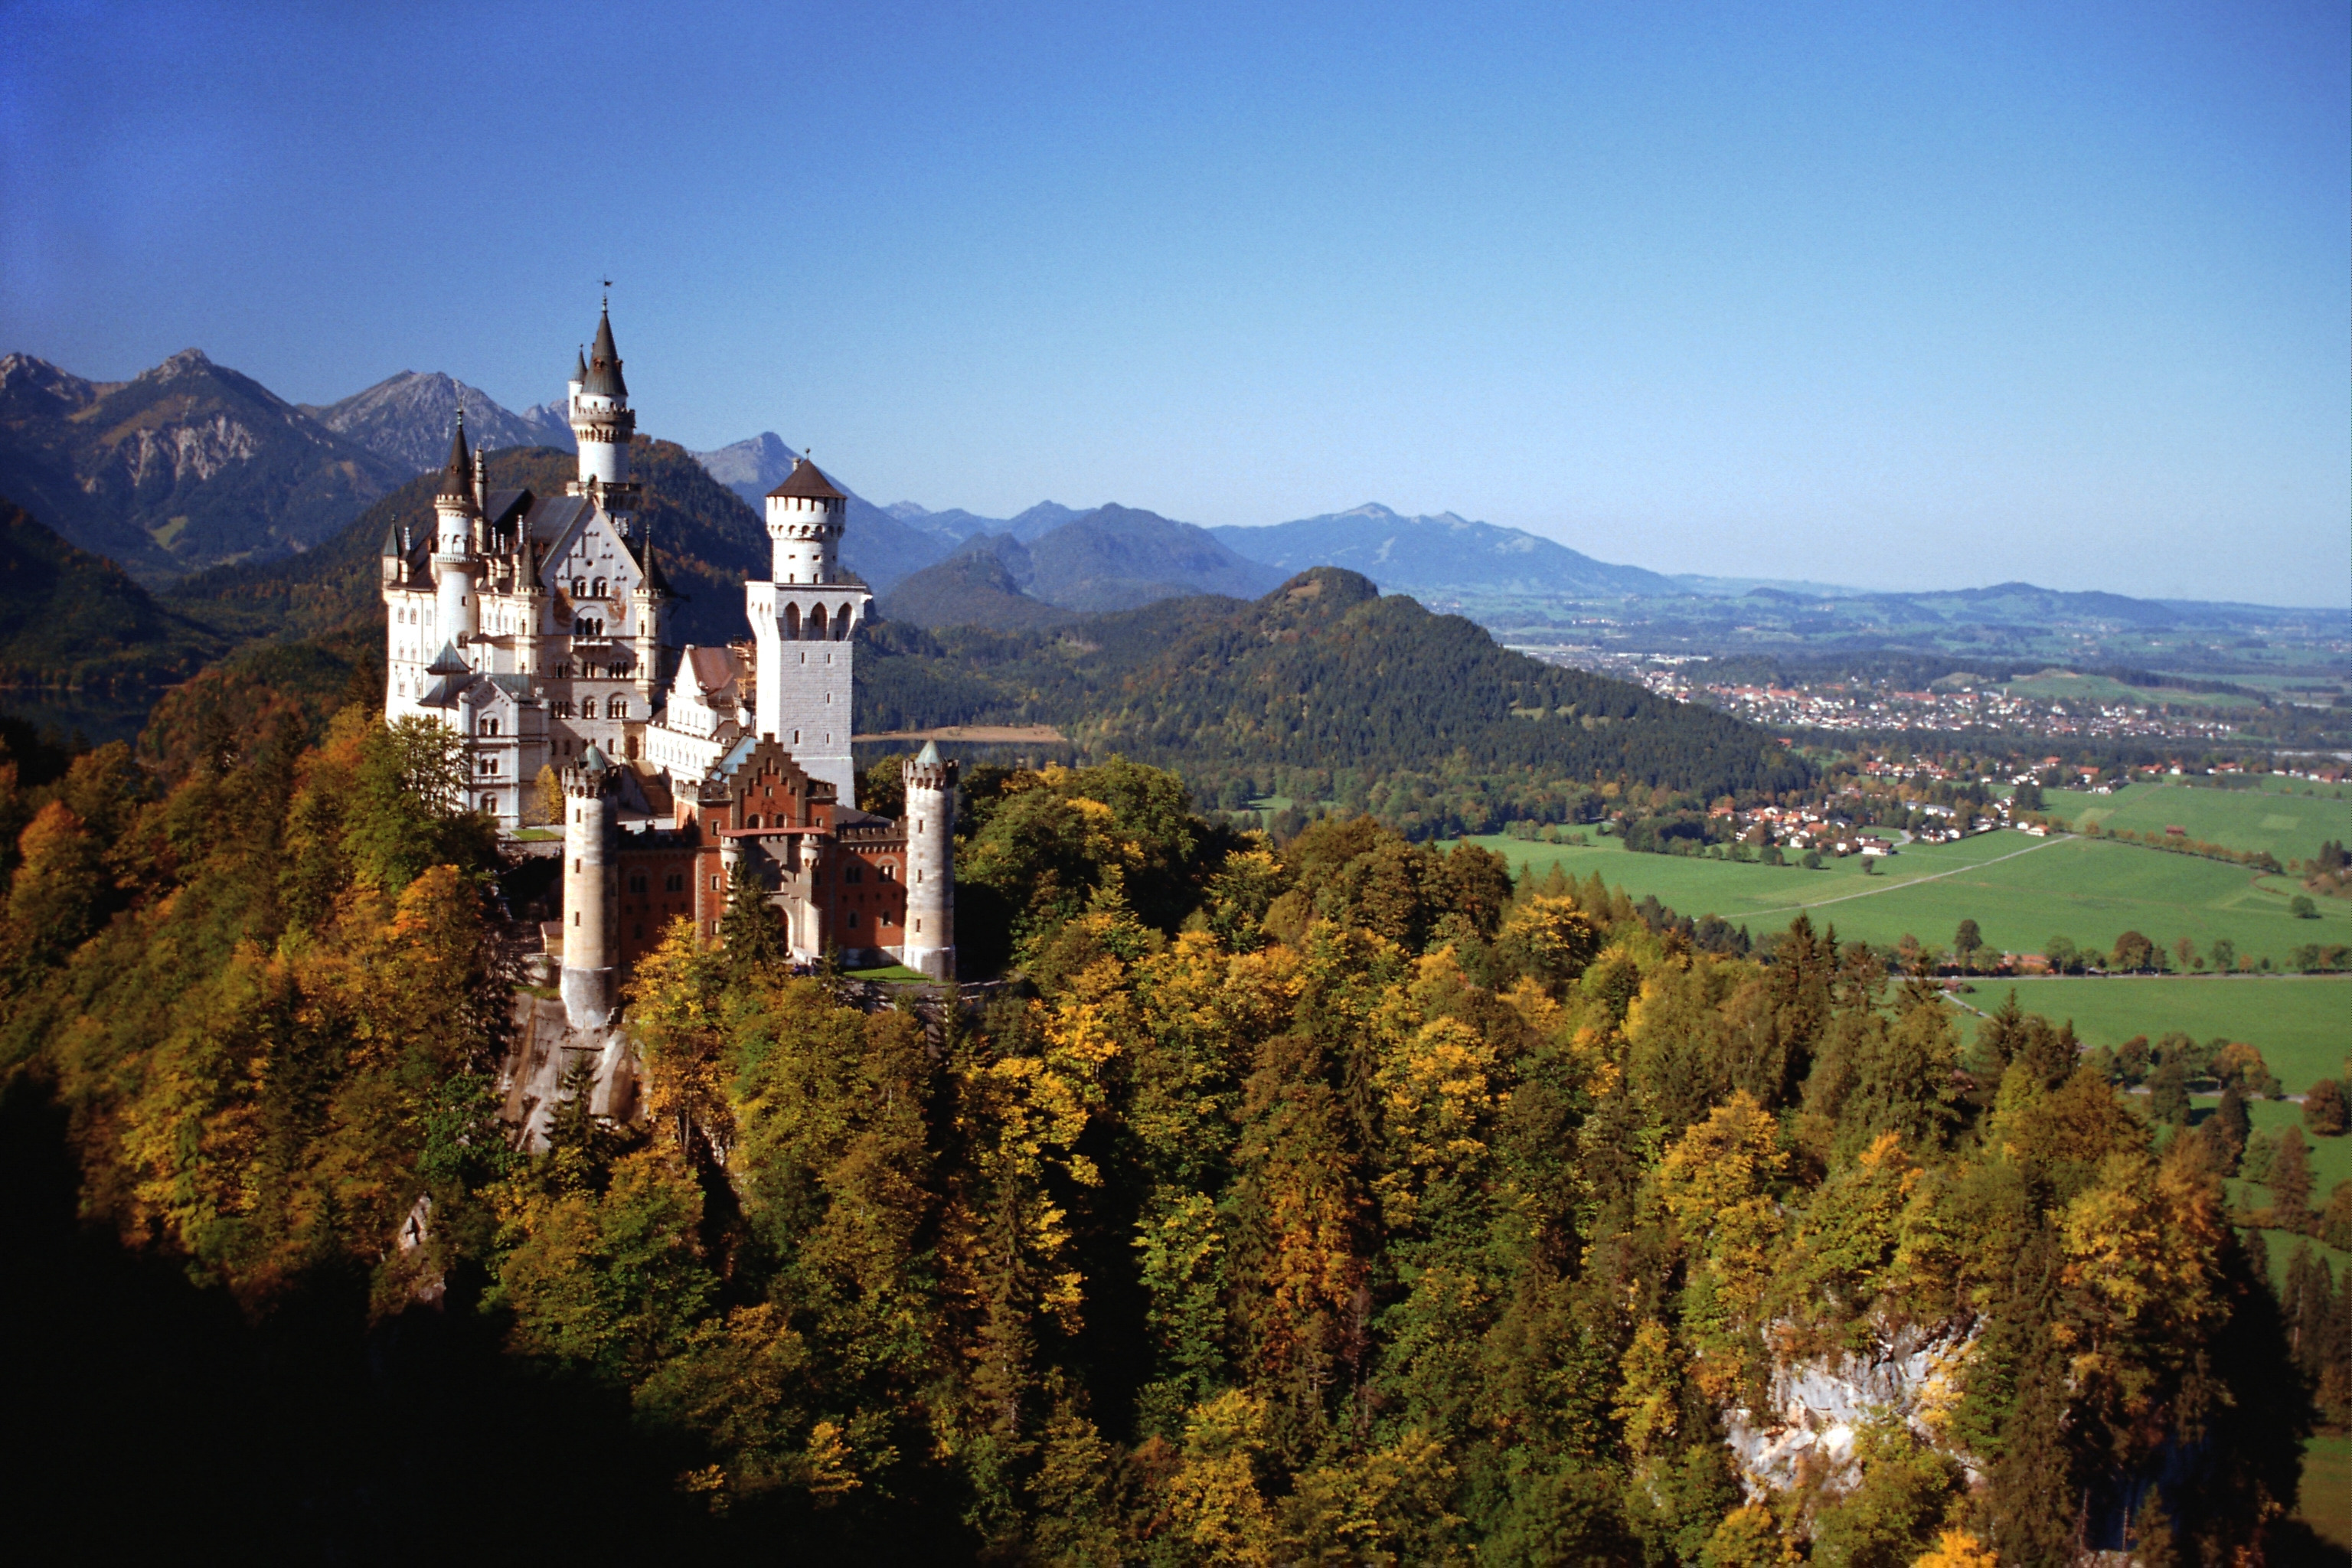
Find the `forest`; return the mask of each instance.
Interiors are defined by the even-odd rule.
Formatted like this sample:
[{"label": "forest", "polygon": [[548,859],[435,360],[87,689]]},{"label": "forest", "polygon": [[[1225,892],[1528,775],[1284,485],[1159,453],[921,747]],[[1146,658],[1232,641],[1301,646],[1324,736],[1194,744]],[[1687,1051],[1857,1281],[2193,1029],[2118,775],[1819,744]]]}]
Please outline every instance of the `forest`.
[{"label": "forest", "polygon": [[1801,921],[1749,957],[1594,881],[1523,887],[1475,847],[1441,854],[1366,817],[1328,819],[1279,844],[1203,817],[1174,775],[1138,762],[976,773],[958,839],[965,932],[1006,978],[964,1011],[856,1005],[840,981],[786,973],[764,904],[740,900],[716,948],[679,929],[630,984],[648,1114],[617,1126],[567,1100],[547,1154],[514,1152],[495,1088],[509,1014],[495,844],[482,821],[439,807],[446,749],[308,688],[216,671],[171,693],[141,746],[69,752],[11,730],[0,795],[8,847],[0,1003],[8,1243],[39,1289],[9,1292],[7,1326],[28,1358],[19,1428],[47,1433],[16,1512],[34,1550],[162,1549],[200,1516],[225,1543],[352,1560],[659,1544],[728,1559],[796,1552],[1010,1563],[2050,1563],[2128,1544],[2143,1563],[2291,1560],[2300,1441],[2316,1418],[2352,1415],[2352,1289],[2299,1254],[2284,1306],[2223,1207],[2228,1142],[2207,1126],[2155,1125],[2063,1026],[2009,1011],[1967,1049],[1939,994]]}]

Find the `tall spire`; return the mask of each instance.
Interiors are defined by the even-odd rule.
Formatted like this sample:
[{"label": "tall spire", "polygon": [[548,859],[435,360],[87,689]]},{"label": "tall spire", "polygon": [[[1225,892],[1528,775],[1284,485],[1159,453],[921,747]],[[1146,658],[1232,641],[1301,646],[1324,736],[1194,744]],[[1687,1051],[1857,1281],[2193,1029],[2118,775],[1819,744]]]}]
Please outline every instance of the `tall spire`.
[{"label": "tall spire", "polygon": [[458,409],[449,454],[437,492],[439,498],[461,497],[469,506],[475,501],[474,465],[465,439],[462,403]]},{"label": "tall spire", "polygon": [[574,382],[585,382],[587,371],[584,345],[583,345],[576,355],[574,371],[572,377]]},{"label": "tall spire", "polygon": [[587,357],[587,372],[583,391],[588,395],[625,399],[628,394],[621,372],[622,363],[609,322],[609,304],[607,300],[600,315],[600,322]]}]

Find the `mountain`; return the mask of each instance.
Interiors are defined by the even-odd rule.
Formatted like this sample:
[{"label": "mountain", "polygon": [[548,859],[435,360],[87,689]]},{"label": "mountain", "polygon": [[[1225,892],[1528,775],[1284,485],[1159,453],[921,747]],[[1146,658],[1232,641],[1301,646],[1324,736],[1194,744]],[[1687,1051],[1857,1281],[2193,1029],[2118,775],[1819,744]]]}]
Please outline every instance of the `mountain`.
[{"label": "mountain", "polygon": [[1007,534],[1025,543],[1087,514],[1050,501],[1042,501],[1010,519],[986,518],[958,508],[934,513],[911,501],[899,501],[885,509],[894,517],[957,541],[982,532]]},{"label": "mountain", "polygon": [[79,549],[20,508],[0,499],[0,687],[89,687],[186,678],[227,647],[226,637],[164,607],[113,562]]},{"label": "mountain", "polygon": [[26,354],[0,357],[0,493],[8,494],[81,549],[110,557],[141,578],[158,583],[223,562],[297,552],[330,537],[362,509],[407,477],[404,470],[241,375],[190,348],[128,383],[94,384]]},{"label": "mountain", "polygon": [[1094,612],[1130,608],[1160,599],[1202,593],[1254,599],[1281,583],[1285,574],[1274,568],[1240,557],[1207,530],[1145,511],[1112,504],[1100,507],[1027,541],[1031,574],[1022,585],[1033,596],[1069,609]]},{"label": "mountain", "polygon": [[551,447],[575,450],[575,440],[567,424],[558,421],[552,430],[542,421],[510,413],[484,393],[440,373],[424,374],[404,371],[353,395],[327,405],[302,405],[302,409],[331,430],[370,449],[410,474],[436,470],[446,458],[457,410],[463,405],[469,438],[478,448]]},{"label": "mountain", "polygon": [[1282,580],[1275,570],[1243,559],[1221,544],[1207,530],[1115,503],[1076,517],[1026,542],[1012,531],[974,533],[947,559],[903,580],[884,603],[885,615],[924,626],[978,626],[1004,630],[1058,624],[1068,617],[1050,611],[1095,613],[1130,608],[1160,600],[1207,594],[1253,599]]},{"label": "mountain", "polygon": [[[847,498],[841,561],[878,593],[887,591],[910,574],[944,558],[959,535],[911,526],[892,510],[877,507],[848,489],[836,475],[827,475]],[[772,431],[715,450],[690,454],[709,474],[741,498],[758,517],[764,518],[765,497],[791,470],[795,452]]]},{"label": "mountain", "polygon": [[1043,630],[1078,619],[1076,613],[1031,597],[1021,589],[1021,575],[1030,571],[1027,551],[1016,540],[993,535],[1001,550],[975,541],[982,547],[961,550],[943,561],[908,575],[879,601],[882,620],[933,629],[955,626],[977,626],[998,631]]},{"label": "mountain", "polygon": [[1406,518],[1381,505],[1370,504],[1349,510],[1263,527],[1223,526],[1208,531],[1238,554],[1289,573],[1325,563],[1360,572],[1391,592],[1463,593],[1597,597],[1675,595],[1685,591],[1666,577],[1642,569],[1609,564],[1523,531],[1465,520],[1452,513]]}]

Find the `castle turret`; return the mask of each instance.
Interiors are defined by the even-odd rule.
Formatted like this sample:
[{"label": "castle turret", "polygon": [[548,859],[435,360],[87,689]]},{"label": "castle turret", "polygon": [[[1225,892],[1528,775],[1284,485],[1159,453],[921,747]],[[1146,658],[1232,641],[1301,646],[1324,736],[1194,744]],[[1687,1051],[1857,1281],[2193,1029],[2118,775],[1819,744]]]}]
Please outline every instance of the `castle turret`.
[{"label": "castle turret", "polygon": [[955,981],[953,857],[958,763],[941,759],[935,743],[927,742],[920,754],[902,766],[905,803],[902,823],[907,841],[906,921],[900,962],[938,980]]},{"label": "castle turret", "polygon": [[578,478],[574,493],[586,492],[592,486],[604,495],[607,510],[618,516],[635,511],[630,451],[635,422],[606,307],[570,400],[570,422],[578,445]]},{"label": "castle turret", "polygon": [[793,470],[767,498],[766,527],[772,542],[772,581],[746,583],[747,610],[757,643],[755,716],[758,732],[775,738],[808,774],[833,784],[843,805],[855,805],[856,777],[851,753],[854,633],[871,615],[872,595],[864,584],[842,570],[837,560],[847,500],[811,462],[797,459]]},{"label": "castle turret", "polygon": [[616,947],[613,906],[616,894],[609,843],[613,835],[615,773],[601,751],[591,743],[562,778],[566,805],[562,916],[563,943],[561,992],[569,1021],[575,1029],[601,1028],[610,1020],[616,1000]]},{"label": "castle turret", "polygon": [[432,559],[435,581],[436,625],[429,637],[462,647],[478,632],[478,583],[481,564],[475,550],[475,531],[480,510],[472,460],[466,443],[461,407],[453,437],[449,456],[436,489],[436,542]]}]

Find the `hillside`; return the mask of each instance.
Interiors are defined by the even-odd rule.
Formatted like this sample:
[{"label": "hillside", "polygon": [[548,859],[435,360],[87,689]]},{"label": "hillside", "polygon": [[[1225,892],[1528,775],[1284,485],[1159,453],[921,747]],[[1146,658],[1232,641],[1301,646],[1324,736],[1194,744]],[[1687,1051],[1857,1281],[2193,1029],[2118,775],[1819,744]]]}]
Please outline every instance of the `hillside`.
[{"label": "hillside", "polygon": [[1365,577],[1318,567],[1253,604],[1201,596],[1080,618],[1053,632],[994,633],[976,629],[884,638],[862,668],[856,725],[862,733],[975,722],[1056,724],[1087,752],[1180,764],[1197,788],[1222,795],[1230,783],[1263,785],[1280,770],[1354,770],[1400,822],[1419,809],[1393,804],[1399,790],[1453,788],[1474,777],[1516,781],[1473,791],[1507,816],[1514,791],[1612,783],[1706,795],[1798,786],[1809,768],[1762,731],[1714,711],[1678,704],[1626,683],[1547,665],[1503,648],[1465,618],[1433,615],[1407,596],[1382,597]]},{"label": "hillside", "polygon": [[508,411],[485,393],[442,374],[404,371],[333,405],[300,406],[328,428],[368,448],[409,474],[438,469],[446,456],[452,426],[462,403],[470,438],[478,448],[521,448],[543,447],[573,451],[575,440],[567,424],[535,408],[530,418]]},{"label": "hillside", "polygon": [[154,584],[225,562],[282,556],[323,542],[405,476],[403,468],[333,431],[259,384],[191,348],[127,383],[97,384],[21,353],[0,358],[0,489],[77,545],[121,563],[132,575]]},{"label": "hillside", "polygon": [[1066,624],[1077,618],[1076,614],[1027,595],[1020,584],[1028,566],[1028,552],[1008,536],[981,536],[969,547],[898,582],[879,602],[883,619],[929,629],[970,626],[1000,631],[1038,630]]},{"label": "hillside", "polygon": [[1639,568],[1610,564],[1524,531],[1467,521],[1452,513],[1408,518],[1376,504],[1266,527],[1221,527],[1208,531],[1241,556],[1291,573],[1327,563],[1363,574],[1390,592],[1442,592],[1578,596],[1669,595],[1684,592],[1671,579]]},{"label": "hillside", "polygon": [[0,686],[88,689],[100,686],[141,688],[152,682],[184,679],[227,647],[223,635],[162,606],[114,563],[79,549],[20,508],[0,498]]}]

